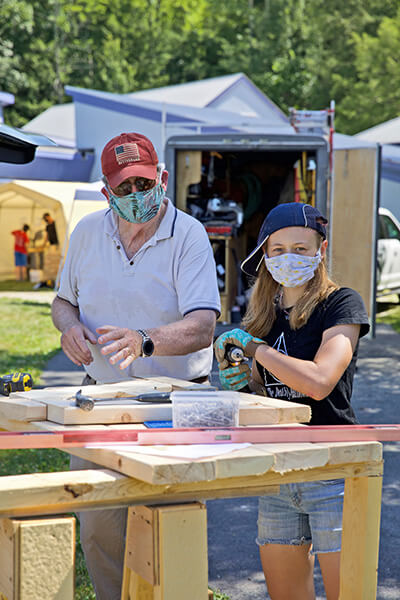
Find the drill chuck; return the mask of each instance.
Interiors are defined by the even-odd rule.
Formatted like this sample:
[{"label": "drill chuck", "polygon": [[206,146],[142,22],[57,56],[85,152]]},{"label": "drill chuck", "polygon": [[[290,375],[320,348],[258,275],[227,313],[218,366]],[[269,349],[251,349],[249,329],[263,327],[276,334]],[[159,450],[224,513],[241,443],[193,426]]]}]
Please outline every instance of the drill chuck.
[{"label": "drill chuck", "polygon": [[225,356],[228,361],[231,365],[237,365],[246,360],[244,353],[242,349],[238,347],[233,345],[228,345],[226,351]]}]

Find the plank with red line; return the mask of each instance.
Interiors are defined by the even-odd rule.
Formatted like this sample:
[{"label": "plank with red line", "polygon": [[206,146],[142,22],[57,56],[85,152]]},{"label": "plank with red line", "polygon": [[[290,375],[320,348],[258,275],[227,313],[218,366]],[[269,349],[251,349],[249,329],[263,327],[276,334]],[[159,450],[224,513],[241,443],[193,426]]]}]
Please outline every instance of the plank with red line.
[{"label": "plank with red line", "polygon": [[217,428],[153,429],[134,428],[123,430],[98,430],[82,429],[75,431],[71,430],[0,432],[0,449],[71,448],[116,445],[166,445],[244,443],[261,444],[272,443],[320,443],[329,442],[400,441],[400,424],[369,424],[367,425],[314,426],[303,425]]}]

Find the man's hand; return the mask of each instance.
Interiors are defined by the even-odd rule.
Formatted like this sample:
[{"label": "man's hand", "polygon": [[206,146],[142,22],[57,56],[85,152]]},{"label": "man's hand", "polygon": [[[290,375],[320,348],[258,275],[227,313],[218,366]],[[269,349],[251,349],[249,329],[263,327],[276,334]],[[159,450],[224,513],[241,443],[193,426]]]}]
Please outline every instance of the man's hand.
[{"label": "man's hand", "polygon": [[97,338],[86,326],[79,322],[73,325],[69,328],[64,330],[61,336],[61,346],[64,352],[73,363],[79,366],[88,365],[94,360],[87,344],[86,340],[93,344],[97,344]]},{"label": "man's hand", "polygon": [[249,384],[251,375],[250,369],[247,363],[241,363],[240,365],[220,370],[219,371],[219,377],[222,387],[226,390],[239,390],[243,388]]},{"label": "man's hand", "polygon": [[106,344],[100,352],[104,355],[113,354],[109,359],[110,365],[115,365],[117,362],[122,361],[118,367],[122,370],[126,368],[137,358],[141,356],[142,342],[142,337],[137,331],[126,328],[121,328],[109,325],[105,325],[95,329],[100,336],[97,340],[99,344]]},{"label": "man's hand", "polygon": [[254,355],[258,344],[265,344],[263,340],[254,337],[248,333],[240,329],[234,329],[224,333],[218,337],[214,344],[214,347],[216,358],[219,364],[219,369],[226,369],[229,365],[229,363],[225,357],[226,347],[228,345],[232,345],[241,348],[246,356],[252,358]]}]

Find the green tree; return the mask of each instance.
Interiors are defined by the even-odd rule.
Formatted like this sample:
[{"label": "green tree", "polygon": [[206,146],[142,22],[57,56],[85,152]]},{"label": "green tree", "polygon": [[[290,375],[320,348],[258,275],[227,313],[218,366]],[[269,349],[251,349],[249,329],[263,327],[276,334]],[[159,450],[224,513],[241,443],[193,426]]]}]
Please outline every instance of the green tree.
[{"label": "green tree", "polygon": [[[21,125],[52,104],[68,101],[64,93],[64,86],[69,85],[120,93],[126,93],[141,89],[166,85],[174,81],[171,76],[179,59],[182,39],[188,39],[197,24],[196,13],[205,10],[208,0],[114,0],[33,0],[29,3],[15,0],[5,0],[7,4],[7,19],[9,23],[0,52],[0,89],[14,93],[17,103],[14,109],[7,109],[8,122],[15,125]],[[19,32],[9,15],[16,19],[29,9],[30,24],[21,23]],[[14,68],[14,78],[5,75],[10,72],[10,60]],[[199,77],[206,76],[205,70]]]},{"label": "green tree", "polygon": [[400,115],[400,7],[395,18],[385,17],[379,27],[376,35],[363,34],[354,36],[356,56],[355,62],[358,78],[351,95],[345,97],[342,104],[343,119],[347,119],[349,133],[354,133]]},{"label": "green tree", "polygon": [[6,120],[14,125],[21,125],[51,105],[71,100],[63,93],[65,85],[122,93],[213,77],[242,71],[285,111],[290,107],[319,109],[328,106],[331,99],[335,99],[337,108],[337,130],[351,133],[375,123],[377,119],[397,115],[397,72],[398,0],[231,0],[227,2],[220,0],[0,0],[0,89],[15,94],[16,106],[6,109]]},{"label": "green tree", "polygon": [[304,72],[304,63],[308,26],[301,18],[304,8],[304,0],[272,1],[232,0],[228,3],[203,1],[201,6],[197,5],[195,16],[188,22],[195,27],[186,30],[186,35],[181,36],[178,57],[174,54],[168,68],[171,79],[175,82],[199,79],[223,75],[236,72],[244,72],[269,96],[284,109],[299,101],[307,88],[308,74]]},{"label": "green tree", "polygon": [[357,114],[358,108],[354,105],[351,117],[348,113],[348,107],[353,103],[354,87],[359,79],[356,64],[356,41],[358,36],[364,33],[374,36],[384,18],[394,18],[398,5],[397,0],[307,0],[304,18],[310,23],[310,31],[306,63],[313,84],[309,87],[306,108],[318,109],[328,106],[331,99],[336,100],[336,128],[344,133],[353,133],[358,127],[354,118]]},{"label": "green tree", "polygon": [[[3,0],[1,7],[0,32],[0,90],[13,93],[17,96],[21,94],[28,81],[27,75],[22,68],[22,60],[17,43],[17,39],[26,39],[32,34],[33,28],[33,11],[31,6],[26,2],[22,0]],[[18,121],[18,111],[13,107],[7,108],[7,116],[12,120]]]}]

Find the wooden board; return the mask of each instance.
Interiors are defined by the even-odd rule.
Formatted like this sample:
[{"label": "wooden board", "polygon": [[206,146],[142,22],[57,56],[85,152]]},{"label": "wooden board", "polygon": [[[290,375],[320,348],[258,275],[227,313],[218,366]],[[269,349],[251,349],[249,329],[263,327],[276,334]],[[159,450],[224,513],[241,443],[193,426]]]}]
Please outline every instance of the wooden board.
[{"label": "wooden board", "polygon": [[177,183],[176,204],[177,208],[187,213],[187,200],[188,188],[190,184],[201,182],[201,168],[202,152],[197,150],[195,151],[186,150],[178,152],[176,178]]},{"label": "wooden board", "polygon": [[341,562],[340,589],[340,599],[363,600],[367,598],[376,598],[380,525],[380,512],[382,492],[382,476],[377,477],[361,477],[347,478],[345,484],[343,519],[343,532]]},{"label": "wooden board", "polygon": [[311,418],[311,409],[309,406],[267,397],[238,392],[240,398],[239,417],[239,425],[289,424],[290,423],[308,423]]},{"label": "wooden board", "polygon": [[254,446],[238,450],[233,453],[196,460],[190,460],[179,458],[138,454],[133,451],[125,450],[120,451],[96,448],[71,449],[70,453],[98,464],[118,471],[126,475],[154,484],[169,484],[183,482],[210,481],[219,477],[224,478],[239,476],[246,474],[258,474],[266,472],[274,466],[274,456],[270,452],[261,450]]},{"label": "wooden board", "polygon": [[22,520],[0,519],[0,598],[24,600],[73,600],[74,588],[75,519],[70,517],[32,519]]},{"label": "wooden board", "polygon": [[308,443],[284,444],[255,444],[227,454],[223,454],[197,460],[140,454],[133,450],[117,450],[94,448],[71,449],[70,453],[94,462],[102,466],[152,484],[175,484],[185,482],[195,482],[263,474],[272,471],[282,475],[290,471],[303,470],[339,464],[345,455],[346,463],[358,463],[366,460],[379,461],[382,456],[382,446],[379,442],[341,443],[323,444]]},{"label": "wooden board", "polygon": [[[35,389],[25,392],[15,392],[6,397],[0,399],[0,412],[4,412],[8,418],[23,421],[30,421],[47,420],[62,424],[90,424],[113,423],[140,423],[144,420],[155,419],[170,419],[171,409],[166,410],[163,404],[157,412],[157,405],[150,406],[140,403],[135,404],[131,401],[125,403],[119,401],[117,406],[111,404],[97,406],[90,412],[84,411],[75,406],[75,394],[83,386],[70,386],[68,387],[51,387],[43,389]],[[84,386],[84,394],[96,398],[123,398],[127,396],[155,391],[166,392],[172,391],[172,384],[165,382],[154,381],[138,378],[133,380],[111,384]]]},{"label": "wooden board", "polygon": [[[154,391],[167,392],[177,389],[189,389],[184,385],[189,384],[191,390],[204,389],[204,386],[170,378],[156,378],[142,379],[138,378],[131,381],[102,385],[84,386],[83,394],[97,398],[119,398],[118,403],[100,403],[94,407],[92,411],[85,411],[75,406],[75,393],[82,388],[78,386],[48,388],[26,392],[12,393],[8,398],[0,399],[0,426],[2,413],[9,421],[13,419],[22,422],[28,422],[45,420],[64,425],[86,425],[95,424],[142,423],[148,420],[172,420],[172,404],[149,404],[130,400],[122,401],[125,396]],[[239,392],[234,392],[240,398],[239,425],[254,425],[300,423],[308,423],[311,417],[311,408],[305,405]]]},{"label": "wooden board", "polygon": [[[382,460],[362,463],[358,462],[335,465],[326,464],[315,468],[302,468],[281,474],[271,469],[259,475],[246,474],[245,476],[219,479],[206,479],[202,481],[169,483],[154,485],[133,477],[127,477],[112,470],[96,469],[11,476],[0,477],[0,515],[10,517],[71,512],[83,509],[113,507],[140,504],[160,504],[192,501],[198,499],[223,498],[264,495],[266,493],[276,493],[278,485],[301,481],[315,481],[343,478],[373,478],[382,476],[383,466]],[[382,446],[377,442],[373,442],[377,447]]]},{"label": "wooden board", "polygon": [[109,424],[114,423],[142,423],[149,420],[170,420],[172,417],[172,408],[170,404],[147,404],[140,402],[136,404],[130,403],[125,403],[111,404],[95,406],[93,410],[88,412],[74,406],[74,400],[68,404],[47,402],[47,418],[51,421],[62,424],[100,424],[105,423]]},{"label": "wooden board", "polygon": [[96,398],[100,398],[111,397],[120,398],[153,391],[168,392],[172,391],[172,384],[165,382],[141,378],[135,378],[135,379],[114,383],[99,385],[55,387],[49,387],[42,389],[34,389],[24,392],[15,392],[10,394],[9,399],[25,399],[42,402],[46,402],[49,400],[66,400],[74,397],[77,391],[82,390],[84,394]]},{"label": "wooden board", "polygon": [[[122,600],[153,598],[162,598],[168,600],[206,599],[208,595],[207,540],[207,523],[205,506],[199,503],[147,508],[143,506],[131,508],[128,514],[128,520],[123,591],[121,596]],[[142,591],[144,581],[148,583],[145,595]]]},{"label": "wooden board", "polygon": [[156,383],[162,383],[171,385],[172,390],[186,390],[184,391],[193,390],[198,390],[217,389],[217,387],[206,384],[201,384],[177,378],[174,378],[166,376],[153,376],[155,377],[137,378],[140,379]]},{"label": "wooden board", "polygon": [[333,202],[331,208],[330,220],[329,253],[329,266],[334,280],[340,285],[350,287],[356,290],[361,294],[370,317],[373,311],[374,296],[373,281],[373,275],[375,268],[375,242],[377,169],[376,164],[377,151],[375,147],[365,148],[335,150],[334,157],[334,169]]},{"label": "wooden board", "polygon": [[[44,403],[25,397],[21,395],[21,396],[17,398],[4,396],[0,395],[0,419],[5,418],[12,421],[12,420],[26,422],[40,420],[45,420],[47,417],[47,410]],[[29,392],[25,392],[26,395]]]}]

